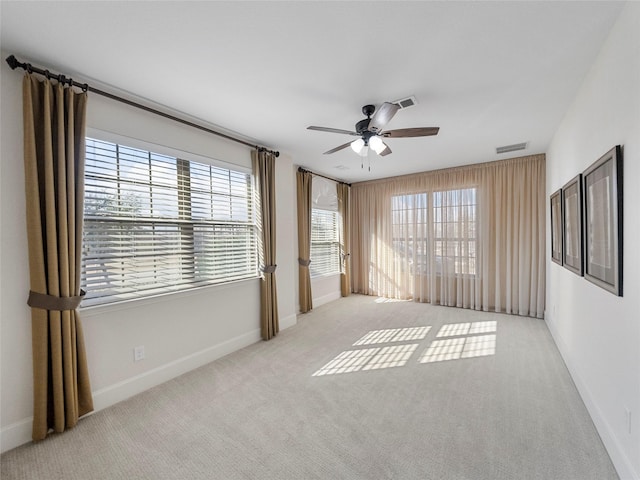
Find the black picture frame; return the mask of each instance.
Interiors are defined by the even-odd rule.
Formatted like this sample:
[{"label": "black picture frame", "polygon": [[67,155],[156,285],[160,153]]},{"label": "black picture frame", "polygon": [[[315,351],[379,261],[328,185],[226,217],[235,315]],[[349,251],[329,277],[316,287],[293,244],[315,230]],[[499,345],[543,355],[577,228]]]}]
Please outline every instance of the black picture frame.
[{"label": "black picture frame", "polygon": [[563,265],[563,252],[562,213],[562,189],[559,189],[551,195],[550,200],[551,237],[551,260],[559,265]]},{"label": "black picture frame", "polygon": [[582,186],[582,174],[578,175],[565,184],[562,188],[562,257],[563,266],[579,276],[583,276],[583,242],[582,219],[583,209]]},{"label": "black picture frame", "polygon": [[622,296],[623,274],[623,176],[622,150],[621,146],[617,145],[606,153],[583,172],[585,252],[585,270],[584,275],[587,280],[618,296]]}]

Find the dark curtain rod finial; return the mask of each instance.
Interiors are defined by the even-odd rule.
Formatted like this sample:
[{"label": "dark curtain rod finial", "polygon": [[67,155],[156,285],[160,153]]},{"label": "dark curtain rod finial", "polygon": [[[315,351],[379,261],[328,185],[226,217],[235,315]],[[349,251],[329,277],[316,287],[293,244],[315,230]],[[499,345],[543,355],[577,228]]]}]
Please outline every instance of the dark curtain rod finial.
[{"label": "dark curtain rod finial", "polygon": [[280,156],[278,151],[272,151],[264,147],[256,146],[250,143],[232,136],[225,134],[204,126],[175,116],[118,96],[98,89],[90,86],[86,83],[75,82],[73,79],[62,74],[55,74],[37,67],[33,67],[30,63],[19,62],[13,54],[6,58],[6,62],[13,71],[19,67],[30,73],[36,73],[44,76],[48,79],[54,79],[63,85],[68,82],[69,87],[78,87],[84,92],[91,92],[125,104],[171,120],[241,144],[250,147],[261,149],[272,153],[276,158]]},{"label": "dark curtain rod finial", "polygon": [[19,66],[19,62],[18,61],[14,55],[10,55],[10,56],[6,58],[6,61],[9,66],[12,70],[14,70]]}]

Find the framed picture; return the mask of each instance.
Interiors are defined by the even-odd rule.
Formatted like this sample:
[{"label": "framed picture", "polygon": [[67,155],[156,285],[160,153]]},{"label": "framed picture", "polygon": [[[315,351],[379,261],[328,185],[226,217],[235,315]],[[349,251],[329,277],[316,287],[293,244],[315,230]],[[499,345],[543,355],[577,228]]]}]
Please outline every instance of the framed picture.
[{"label": "framed picture", "polygon": [[562,189],[559,189],[550,196],[551,235],[551,260],[560,265],[563,265],[562,250],[562,196]]},{"label": "framed picture", "polygon": [[623,246],[622,242],[623,196],[623,178],[622,151],[620,146],[616,146],[604,155],[583,172],[585,235],[585,270],[584,274],[586,279],[618,296],[622,296],[622,260]]},{"label": "framed picture", "polygon": [[562,187],[562,233],[563,237],[562,260],[565,267],[578,275],[583,276],[583,254],[582,231],[582,187],[581,174],[579,174]]}]

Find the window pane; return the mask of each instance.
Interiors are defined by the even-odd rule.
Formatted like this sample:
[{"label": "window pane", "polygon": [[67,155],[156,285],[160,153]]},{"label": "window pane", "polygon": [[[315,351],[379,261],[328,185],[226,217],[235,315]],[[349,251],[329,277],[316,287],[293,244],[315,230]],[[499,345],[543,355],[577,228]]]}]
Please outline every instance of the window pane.
[{"label": "window pane", "polygon": [[426,253],[428,242],[428,209],[428,193],[423,193],[394,196],[392,200],[393,236],[393,245],[394,251],[400,271],[412,274],[426,273],[429,268],[429,262]]},{"label": "window pane", "polygon": [[468,188],[437,192],[433,192],[434,202],[434,226],[435,244],[434,253],[437,269],[444,274],[475,274],[476,242],[476,188]]}]

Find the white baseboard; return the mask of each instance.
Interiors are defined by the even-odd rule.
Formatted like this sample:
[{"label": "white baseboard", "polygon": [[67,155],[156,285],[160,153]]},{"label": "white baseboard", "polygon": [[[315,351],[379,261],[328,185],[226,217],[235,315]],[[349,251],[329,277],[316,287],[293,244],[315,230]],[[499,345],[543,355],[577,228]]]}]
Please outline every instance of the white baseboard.
[{"label": "white baseboard", "polygon": [[322,296],[323,297],[313,298],[312,300],[314,308],[318,307],[325,304],[338,299],[342,297],[340,291],[338,291]]},{"label": "white baseboard", "polygon": [[3,453],[31,441],[32,431],[32,425],[33,416],[7,426],[0,430],[0,453]]},{"label": "white baseboard", "polygon": [[280,319],[279,320],[280,331],[285,329],[296,325],[297,323],[297,318],[296,314],[293,314]]},{"label": "white baseboard", "polygon": [[[342,298],[341,293],[339,292],[333,292],[335,293],[328,294],[321,297],[313,298],[312,300],[313,308],[316,308],[320,306],[338,299]],[[300,304],[296,304],[296,311],[301,312]]]},{"label": "white baseboard", "polygon": [[640,480],[640,474],[636,472],[632,463],[623,450],[618,439],[613,430],[602,414],[582,376],[578,367],[570,360],[566,354],[568,349],[555,327],[553,321],[547,316],[545,316],[546,323],[586,407],[621,480]]},{"label": "white baseboard", "polygon": [[[257,342],[261,339],[260,330],[257,329],[208,348],[194,353],[105,388],[93,392],[94,413],[188,372],[233,352]],[[0,429],[0,451],[5,452],[31,441],[32,417],[30,417]],[[290,317],[286,317],[286,322],[291,323]],[[292,319],[295,325],[295,314]]]}]

